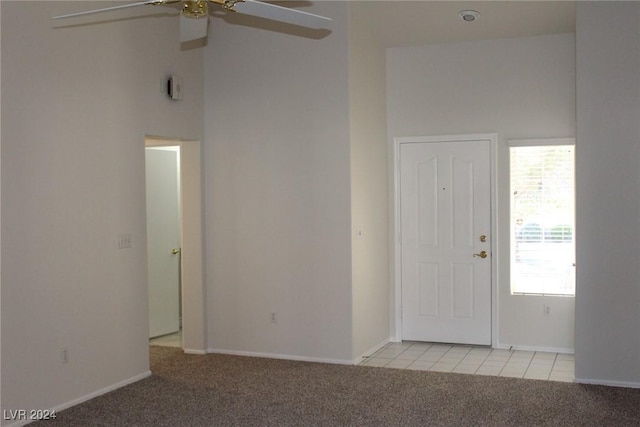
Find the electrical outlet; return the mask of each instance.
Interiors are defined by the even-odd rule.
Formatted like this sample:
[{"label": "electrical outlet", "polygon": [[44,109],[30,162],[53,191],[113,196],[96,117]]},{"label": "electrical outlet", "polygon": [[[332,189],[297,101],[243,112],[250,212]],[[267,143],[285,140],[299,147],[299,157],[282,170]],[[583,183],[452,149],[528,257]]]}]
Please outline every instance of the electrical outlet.
[{"label": "electrical outlet", "polygon": [[271,312],[270,315],[270,323],[275,324],[277,323],[277,317],[275,312]]},{"label": "electrical outlet", "polygon": [[546,305],[543,305],[543,313],[545,317],[548,317],[550,314],[550,306]]},{"label": "electrical outlet", "polygon": [[118,239],[118,249],[122,249],[131,248],[132,246],[131,234],[125,233],[121,234],[119,234]]}]

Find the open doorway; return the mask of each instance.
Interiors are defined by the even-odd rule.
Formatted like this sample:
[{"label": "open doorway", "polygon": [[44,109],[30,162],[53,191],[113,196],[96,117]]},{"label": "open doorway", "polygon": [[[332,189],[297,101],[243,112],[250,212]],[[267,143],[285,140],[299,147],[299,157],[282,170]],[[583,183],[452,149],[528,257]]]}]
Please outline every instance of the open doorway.
[{"label": "open doorway", "polygon": [[149,336],[151,344],[182,346],[181,338],[182,324],[180,258],[181,246],[180,225],[181,221],[180,196],[180,146],[175,146],[145,147],[146,183],[148,292],[149,322]]},{"label": "open doorway", "polygon": [[[177,264],[178,277],[176,281],[179,286],[168,291],[172,295],[164,302],[158,303],[156,295],[149,294],[150,316],[160,313],[166,316],[161,325],[150,320],[150,336],[167,336],[174,346],[181,346],[185,353],[202,354],[206,353],[202,235],[201,146],[199,141],[184,140],[155,137],[147,137],[144,142],[148,152],[165,153],[160,155],[175,172],[168,171],[168,175],[176,174],[175,180],[177,188],[174,195],[177,199],[177,208],[167,208],[176,212],[177,229],[172,242],[165,242],[159,250],[166,259],[160,261],[162,271],[166,266],[170,271],[166,275],[171,276],[171,264]],[[168,216],[163,211],[162,215],[154,215],[153,219],[147,217],[148,227],[159,217]],[[148,256],[149,269],[152,267],[153,257],[150,249]],[[179,331],[178,339],[173,333]],[[154,309],[152,313],[152,304],[156,304]]]}]

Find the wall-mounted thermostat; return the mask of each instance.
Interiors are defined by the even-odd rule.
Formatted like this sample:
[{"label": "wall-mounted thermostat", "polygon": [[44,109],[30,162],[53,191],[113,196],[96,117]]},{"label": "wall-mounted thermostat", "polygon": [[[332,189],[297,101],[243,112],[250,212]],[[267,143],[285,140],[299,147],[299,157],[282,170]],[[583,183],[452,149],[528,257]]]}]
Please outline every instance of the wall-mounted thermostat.
[{"label": "wall-mounted thermostat", "polygon": [[167,83],[167,94],[171,99],[176,100],[182,100],[182,78],[178,76],[173,75],[168,78]]}]

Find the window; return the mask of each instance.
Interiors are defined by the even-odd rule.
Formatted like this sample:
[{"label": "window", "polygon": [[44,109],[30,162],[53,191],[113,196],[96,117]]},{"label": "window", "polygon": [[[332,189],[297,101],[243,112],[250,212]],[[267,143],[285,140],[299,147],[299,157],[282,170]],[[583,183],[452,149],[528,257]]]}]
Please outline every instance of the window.
[{"label": "window", "polygon": [[575,181],[574,155],[575,147],[572,139],[552,140],[530,140],[510,141],[510,175],[511,197],[510,213],[511,219],[511,294],[534,294],[575,296]]}]

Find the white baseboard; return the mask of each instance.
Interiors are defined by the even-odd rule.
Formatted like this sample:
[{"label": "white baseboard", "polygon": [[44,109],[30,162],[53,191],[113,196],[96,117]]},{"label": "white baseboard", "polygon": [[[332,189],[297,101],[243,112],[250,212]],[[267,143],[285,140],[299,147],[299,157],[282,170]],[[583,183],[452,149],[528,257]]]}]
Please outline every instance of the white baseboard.
[{"label": "white baseboard", "polygon": [[192,349],[186,349],[186,348],[182,351],[186,354],[200,355],[204,355],[208,352],[206,350]]},{"label": "white baseboard", "polygon": [[634,388],[640,388],[640,383],[636,382],[616,381],[600,380],[592,379],[576,378],[574,383],[584,384],[609,386],[613,387]]},{"label": "white baseboard", "polygon": [[209,353],[223,354],[241,356],[255,357],[288,360],[310,362],[349,365],[353,364],[351,360],[345,359],[337,359],[321,358],[302,356],[267,353],[242,351],[236,351],[211,348],[206,351]]},{"label": "white baseboard", "polygon": [[351,364],[357,365],[365,359],[373,354],[392,341],[389,339],[385,339],[385,340],[378,344],[373,347],[354,359]]},{"label": "white baseboard", "polygon": [[523,351],[546,352],[554,353],[569,354],[574,354],[574,348],[564,348],[548,347],[528,346],[504,344],[500,343],[494,348],[501,349]]},{"label": "white baseboard", "polygon": [[[152,375],[151,371],[147,371],[143,373],[103,388],[96,391],[51,408],[51,411],[57,413],[63,410],[87,401],[99,396],[136,382],[148,377]],[[35,420],[21,420],[4,425],[6,427],[17,427],[27,425]]]},{"label": "white baseboard", "polygon": [[117,389],[118,389],[146,378],[152,375],[150,370],[130,378],[111,385],[103,388],[91,393],[58,406],[53,409],[56,411],[61,411],[68,408],[84,402]]}]

